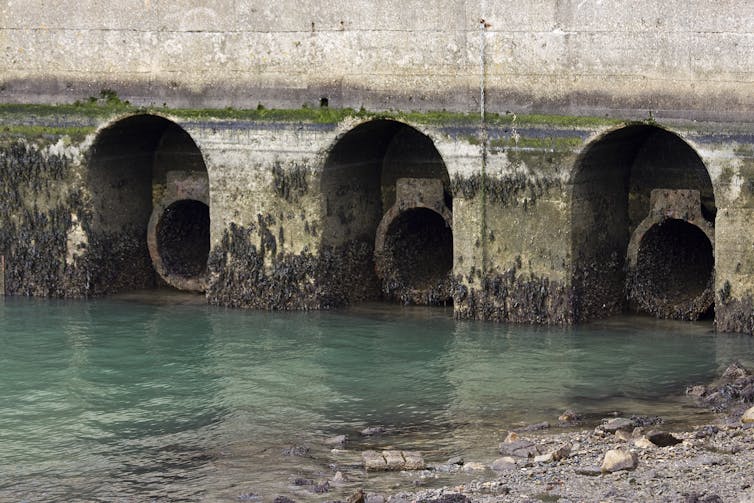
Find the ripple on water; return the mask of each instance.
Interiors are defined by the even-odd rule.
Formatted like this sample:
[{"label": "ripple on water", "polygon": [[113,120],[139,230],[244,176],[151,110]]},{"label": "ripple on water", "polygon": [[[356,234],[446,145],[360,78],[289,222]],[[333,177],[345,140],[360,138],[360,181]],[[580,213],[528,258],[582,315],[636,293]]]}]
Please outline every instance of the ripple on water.
[{"label": "ripple on water", "polygon": [[[411,482],[402,474],[365,477],[358,466],[361,449],[395,447],[420,450],[431,463],[456,455],[482,461],[494,459],[501,432],[518,424],[554,419],[566,407],[598,416],[614,409],[639,414],[658,414],[678,423],[706,418],[681,396],[685,384],[710,380],[731,358],[754,362],[751,337],[712,336],[710,325],[621,317],[577,328],[542,328],[453,321],[451,309],[411,308],[373,304],[327,313],[263,313],[218,309],[201,304],[201,297],[168,295],[145,302],[138,296],[83,302],[7,298],[0,306],[0,391],[1,499],[37,501],[89,499],[112,500],[135,499],[237,500],[239,495],[260,494],[269,499],[281,493],[293,498],[338,499],[361,485],[378,489]],[[333,475],[332,464],[352,480],[328,495],[314,496],[310,488],[292,484],[296,477],[321,481]],[[334,453],[323,442],[330,436],[343,433],[352,439],[346,451]],[[359,430],[373,425],[386,426],[387,435],[361,438]],[[311,449],[307,457],[282,455],[284,448],[303,444]]]}]

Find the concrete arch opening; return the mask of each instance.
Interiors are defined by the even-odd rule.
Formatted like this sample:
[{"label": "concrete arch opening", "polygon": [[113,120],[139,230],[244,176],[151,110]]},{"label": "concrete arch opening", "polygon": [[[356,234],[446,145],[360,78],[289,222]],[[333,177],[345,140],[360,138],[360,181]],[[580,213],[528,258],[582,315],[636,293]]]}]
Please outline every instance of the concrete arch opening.
[{"label": "concrete arch opening", "polygon": [[[576,319],[581,321],[607,316],[629,310],[636,310],[664,318],[696,319],[711,312],[711,306],[693,317],[688,313],[702,309],[672,309],[666,300],[670,297],[677,299],[693,297],[697,291],[695,275],[700,273],[699,264],[708,264],[699,256],[675,271],[675,275],[685,275],[686,280],[676,277],[678,288],[672,292],[666,282],[668,277],[659,265],[667,262],[669,258],[686,256],[688,248],[709,246],[714,254],[714,219],[717,211],[710,177],[702,160],[690,145],[674,133],[653,125],[631,125],[606,134],[587,147],[579,159],[572,180],[572,250]],[[708,244],[693,232],[685,232],[686,225],[700,229]],[[684,225],[671,224],[663,229],[661,224],[673,219],[683,221]],[[706,281],[714,272],[705,265],[703,275]]]},{"label": "concrete arch opening", "polygon": [[209,200],[207,170],[200,150],[187,132],[174,122],[159,116],[143,114],[121,119],[101,131],[92,146],[87,182],[92,198],[91,246],[96,258],[99,272],[95,289],[103,293],[150,288],[169,285],[182,290],[203,291],[205,287],[206,267],[209,244]]},{"label": "concrete arch opening", "polygon": [[[408,303],[425,304],[448,303],[450,296],[432,291],[427,277],[406,273],[407,264],[425,262],[426,271],[444,271],[435,275],[443,276],[449,293],[450,269],[447,265],[448,256],[452,266],[452,206],[447,169],[431,139],[412,127],[394,120],[374,120],[360,125],[343,135],[332,148],[324,167],[322,178],[323,209],[322,254],[330,258],[332,270],[327,280],[335,303],[348,303],[381,298]],[[434,243],[442,250],[426,250],[429,240],[428,229],[442,230],[442,238]]]}]

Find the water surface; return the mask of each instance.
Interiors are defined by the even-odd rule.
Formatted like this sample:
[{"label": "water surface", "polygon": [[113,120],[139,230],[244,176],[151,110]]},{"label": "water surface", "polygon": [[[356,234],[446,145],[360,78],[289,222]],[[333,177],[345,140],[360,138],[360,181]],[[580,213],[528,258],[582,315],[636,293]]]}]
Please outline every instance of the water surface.
[{"label": "water surface", "polygon": [[[631,414],[661,414],[671,426],[710,419],[682,396],[686,384],[709,381],[733,358],[750,365],[754,362],[754,344],[749,336],[714,336],[710,324],[666,322],[634,317],[618,318],[577,328],[543,328],[453,321],[451,310],[368,305],[337,312],[269,313],[227,310],[204,305],[195,298],[169,295],[150,303],[135,297],[88,301],[58,301],[5,298],[0,310],[0,501],[198,501],[265,500],[284,494],[297,500],[343,500],[358,487],[389,492],[412,483],[408,475],[364,475],[357,466],[361,449],[390,447],[421,450],[428,462],[439,462],[459,453],[468,460],[489,461],[496,457],[495,448],[506,430],[520,424],[554,419],[567,407],[598,417],[614,409]],[[324,481],[337,470],[344,472],[351,482],[321,496],[293,483],[296,477]],[[344,452],[331,452],[323,440],[343,432],[353,439]],[[388,434],[378,438],[362,439],[357,431],[376,424],[387,428]],[[309,446],[309,457],[284,456],[285,447]]]}]

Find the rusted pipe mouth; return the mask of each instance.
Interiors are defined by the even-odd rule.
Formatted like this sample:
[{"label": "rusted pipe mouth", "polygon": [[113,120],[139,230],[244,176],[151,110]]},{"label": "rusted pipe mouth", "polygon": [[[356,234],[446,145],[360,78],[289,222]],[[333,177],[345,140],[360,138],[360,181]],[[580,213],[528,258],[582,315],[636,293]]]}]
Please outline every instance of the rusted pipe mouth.
[{"label": "rusted pipe mouth", "polygon": [[697,226],[682,220],[670,219],[654,225],[645,233],[641,240],[636,260],[636,265],[631,278],[631,296],[641,309],[664,318],[689,319],[700,319],[713,307],[713,282],[714,260],[712,245],[706,234]]},{"label": "rusted pipe mouth", "polygon": [[194,200],[179,200],[169,205],[164,211],[158,221],[156,230],[157,238],[157,249],[163,263],[165,274],[183,279],[192,279],[206,275],[210,242],[209,228],[210,222],[208,206],[202,202]]}]

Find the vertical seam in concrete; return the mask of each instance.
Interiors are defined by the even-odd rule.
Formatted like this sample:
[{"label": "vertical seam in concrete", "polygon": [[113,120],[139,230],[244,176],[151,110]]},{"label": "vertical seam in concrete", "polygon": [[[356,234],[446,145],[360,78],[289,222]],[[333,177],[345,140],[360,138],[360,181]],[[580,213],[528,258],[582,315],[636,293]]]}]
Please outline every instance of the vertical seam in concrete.
[{"label": "vertical seam in concrete", "polygon": [[486,79],[486,62],[485,58],[486,42],[486,22],[483,16],[485,9],[485,0],[481,0],[479,26],[480,24],[480,112],[481,160],[481,229],[482,274],[486,276],[488,259],[487,246],[487,217],[486,206],[487,202],[486,191],[486,169],[487,153],[488,133],[486,125],[485,95]]}]

